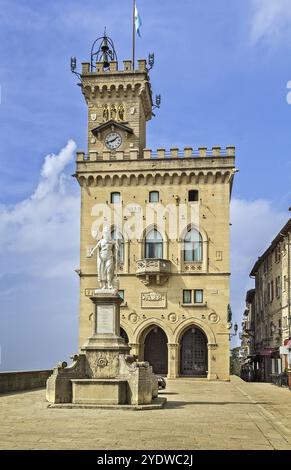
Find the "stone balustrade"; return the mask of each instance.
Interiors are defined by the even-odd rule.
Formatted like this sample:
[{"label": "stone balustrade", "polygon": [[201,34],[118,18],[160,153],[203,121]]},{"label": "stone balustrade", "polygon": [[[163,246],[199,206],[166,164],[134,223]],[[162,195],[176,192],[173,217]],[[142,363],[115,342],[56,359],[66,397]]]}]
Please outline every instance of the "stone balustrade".
[{"label": "stone balustrade", "polygon": [[84,151],[77,151],[77,162],[89,161],[88,162],[119,160],[144,160],[167,159],[212,158],[235,157],[235,146],[228,146],[223,148],[216,146],[211,149],[207,149],[206,147],[201,147],[197,149],[193,149],[192,147],[187,147],[182,151],[177,148],[173,148],[168,151],[164,148],[160,148],[155,151],[148,149],[144,149],[142,156],[137,149],[131,149],[125,152],[121,150],[111,152],[108,150],[104,150],[101,154],[93,151],[86,155]]}]

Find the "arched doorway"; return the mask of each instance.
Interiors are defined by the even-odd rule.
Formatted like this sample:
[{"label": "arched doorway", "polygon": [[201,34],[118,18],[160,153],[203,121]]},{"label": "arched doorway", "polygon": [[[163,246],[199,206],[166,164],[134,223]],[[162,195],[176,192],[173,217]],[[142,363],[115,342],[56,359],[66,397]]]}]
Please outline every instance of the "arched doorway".
[{"label": "arched doorway", "polygon": [[208,364],[208,357],[207,338],[203,331],[198,328],[194,327],[190,327],[183,335],[181,339],[180,362],[180,374],[186,376],[198,376],[203,377],[207,376]]},{"label": "arched doorway", "polygon": [[168,369],[168,356],[167,337],[164,331],[160,327],[155,326],[148,332],[145,338],[144,349],[144,360],[149,362],[153,368],[153,372],[157,374],[163,375],[167,375]]},{"label": "arched doorway", "polygon": [[128,344],[129,342],[128,336],[125,330],[121,327],[120,328],[120,336],[126,341],[124,342]]}]

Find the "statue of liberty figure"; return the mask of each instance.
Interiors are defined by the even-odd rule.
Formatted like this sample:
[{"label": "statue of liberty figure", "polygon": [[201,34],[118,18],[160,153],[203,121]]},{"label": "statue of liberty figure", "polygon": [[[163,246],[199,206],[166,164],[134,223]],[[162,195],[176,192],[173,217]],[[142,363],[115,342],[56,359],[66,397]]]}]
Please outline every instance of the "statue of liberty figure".
[{"label": "statue of liberty figure", "polygon": [[118,247],[116,241],[111,241],[111,233],[109,227],[104,227],[102,237],[91,251],[90,255],[91,257],[96,250],[97,252],[97,265],[98,279],[101,289],[114,289],[113,284],[114,279],[115,275],[116,260],[118,251]]}]

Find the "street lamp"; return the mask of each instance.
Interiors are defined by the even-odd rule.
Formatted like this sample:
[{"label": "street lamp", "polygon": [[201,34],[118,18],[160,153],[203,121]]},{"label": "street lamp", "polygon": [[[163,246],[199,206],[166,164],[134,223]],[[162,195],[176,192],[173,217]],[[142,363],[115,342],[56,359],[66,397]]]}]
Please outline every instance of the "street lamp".
[{"label": "street lamp", "polygon": [[230,338],[236,336],[237,336],[238,329],[238,325],[236,322],[233,327],[234,331],[234,333],[230,333],[229,336]]}]

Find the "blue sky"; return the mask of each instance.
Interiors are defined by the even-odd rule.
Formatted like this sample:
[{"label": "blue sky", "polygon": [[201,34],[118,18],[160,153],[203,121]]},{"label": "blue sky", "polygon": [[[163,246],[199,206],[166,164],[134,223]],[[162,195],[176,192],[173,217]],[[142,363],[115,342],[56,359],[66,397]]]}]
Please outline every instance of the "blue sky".
[{"label": "blue sky", "polygon": [[[49,0],[0,0],[0,83],[1,87],[0,128],[1,145],[0,176],[1,191],[0,202],[0,316],[1,370],[8,370],[50,367],[77,351],[78,279],[74,271],[78,266],[78,220],[79,194],[77,184],[70,176],[74,171],[73,155],[75,147],[85,148],[86,128],[86,106],[69,67],[70,56],[76,55],[80,63],[88,60],[92,41],[102,33],[105,25],[115,44],[120,61],[131,57],[131,0]],[[287,83],[291,78],[291,0],[187,0],[175,1],[137,0],[143,24],[141,39],[137,38],[137,54],[139,58],[147,57],[149,52],[155,51],[156,62],[152,77],[154,91],[162,94],[162,107],[148,127],[148,148],[192,147],[235,144],[237,148],[237,166],[240,170],[235,179],[232,210],[232,308],[238,321],[243,310],[245,290],[253,284],[247,275],[257,257],[289,217],[288,208],[291,204],[291,107],[287,102]]]}]

